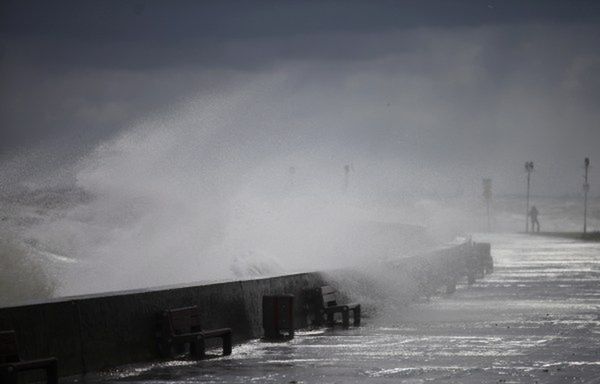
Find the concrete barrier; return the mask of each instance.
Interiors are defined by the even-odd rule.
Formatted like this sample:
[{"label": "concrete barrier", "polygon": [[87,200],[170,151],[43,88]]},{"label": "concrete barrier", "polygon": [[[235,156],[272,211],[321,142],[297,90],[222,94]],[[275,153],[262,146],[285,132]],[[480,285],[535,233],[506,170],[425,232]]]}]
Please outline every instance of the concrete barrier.
[{"label": "concrete barrier", "polygon": [[261,336],[262,329],[261,318],[262,295],[289,293],[296,295],[298,304],[295,308],[295,322],[300,326],[307,326],[307,319],[303,310],[302,295],[307,288],[323,284],[319,273],[306,273],[271,278],[206,285],[170,288],[161,290],[121,292],[104,296],[85,296],[37,304],[0,308],[0,329],[13,329],[17,332],[22,356],[29,359],[52,355],[59,359],[59,376],[95,371],[129,363],[154,360],[159,358],[156,339],[158,316],[163,309],[197,305],[202,309],[202,324],[206,329],[228,327],[234,329],[234,341],[238,342]]},{"label": "concrete barrier", "polygon": [[[0,329],[14,329],[18,335],[21,355],[27,359],[53,356],[59,358],[59,375],[64,376],[101,370],[125,364],[155,360],[160,357],[157,346],[158,316],[163,309],[196,305],[201,308],[203,325],[206,329],[228,327],[233,329],[234,342],[260,337],[262,332],[262,295],[295,294],[294,321],[298,328],[308,326],[311,312],[309,308],[311,298],[309,293],[313,288],[328,284],[327,275],[319,273],[304,273],[277,277],[203,285],[180,286],[158,289],[121,292],[110,294],[75,297],[19,306],[0,308]],[[430,294],[432,289],[456,280],[467,273],[469,260],[475,249],[470,243],[396,261],[399,275],[404,275],[407,299]]]}]

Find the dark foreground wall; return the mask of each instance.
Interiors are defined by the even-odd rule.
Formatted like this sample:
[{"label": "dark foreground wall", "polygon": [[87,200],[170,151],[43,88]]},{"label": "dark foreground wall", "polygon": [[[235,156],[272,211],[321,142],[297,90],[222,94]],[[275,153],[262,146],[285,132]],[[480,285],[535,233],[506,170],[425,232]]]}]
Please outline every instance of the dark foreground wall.
[{"label": "dark foreground wall", "polygon": [[[26,359],[53,356],[59,358],[59,375],[63,376],[100,370],[124,364],[155,360],[159,357],[156,340],[158,316],[164,309],[193,305],[198,305],[201,309],[205,329],[228,327],[233,328],[234,343],[262,336],[262,295],[287,293],[295,295],[295,321],[297,328],[306,326],[312,313],[309,302],[314,288],[328,283],[321,273],[306,273],[279,277],[196,286],[185,286],[165,289],[125,292],[102,296],[85,296],[37,304],[0,308],[0,330],[13,329],[17,332],[21,355]],[[416,257],[398,260],[396,267],[399,274],[407,274],[407,297],[418,296],[425,287],[436,287],[470,273],[473,257],[477,251],[475,246],[468,244],[440,250]]]},{"label": "dark foreground wall", "polygon": [[0,329],[15,329],[18,336],[21,355],[28,359],[45,356],[56,356],[59,360],[59,372],[61,376],[104,369],[127,363],[153,360],[158,357],[156,338],[158,315],[164,309],[193,305],[197,305],[202,309],[203,325],[206,329],[228,327],[234,330],[234,342],[261,336],[261,307],[263,294],[290,293],[296,295],[299,305],[295,305],[297,325],[306,326],[306,317],[303,313],[301,302],[303,291],[322,284],[320,275],[315,272],[271,278],[197,286],[183,287],[162,290],[133,292],[94,297],[78,297],[70,300],[5,308],[0,308]]}]

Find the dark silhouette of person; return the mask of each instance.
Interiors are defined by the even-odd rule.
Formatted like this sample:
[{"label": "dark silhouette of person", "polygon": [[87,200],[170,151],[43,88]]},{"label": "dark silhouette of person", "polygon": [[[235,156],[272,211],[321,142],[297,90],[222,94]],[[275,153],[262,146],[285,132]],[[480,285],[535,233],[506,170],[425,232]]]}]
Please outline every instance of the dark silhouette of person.
[{"label": "dark silhouette of person", "polygon": [[[539,232],[540,230],[540,225],[538,219],[539,210],[534,206],[533,205],[529,213],[531,220],[532,231]],[[537,226],[537,231],[535,228],[536,224]]]}]

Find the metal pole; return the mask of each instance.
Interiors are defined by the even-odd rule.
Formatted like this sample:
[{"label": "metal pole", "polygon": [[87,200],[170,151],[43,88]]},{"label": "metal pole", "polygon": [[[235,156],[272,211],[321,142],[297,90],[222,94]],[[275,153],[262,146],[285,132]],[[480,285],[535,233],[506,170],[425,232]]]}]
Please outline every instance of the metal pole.
[{"label": "metal pole", "polygon": [[530,171],[528,171],[527,174],[527,183],[526,202],[526,232],[528,232],[529,226],[529,205],[530,185]]},{"label": "metal pole", "polygon": [[483,196],[485,200],[486,204],[487,222],[487,231],[491,233],[491,220],[490,213],[492,193],[492,179],[488,178],[484,178],[483,181],[483,190],[484,188]]},{"label": "metal pole", "polygon": [[530,190],[530,177],[534,166],[532,161],[530,161],[525,163],[525,167],[527,174],[527,182],[526,203],[526,216],[525,214],[526,222],[526,233],[530,232],[529,231],[529,212]]},{"label": "metal pole", "polygon": [[589,189],[588,176],[589,163],[590,164],[589,158],[586,157],[584,162],[585,170],[585,174],[584,179],[585,179],[583,187],[584,191],[584,220],[583,233],[586,234],[587,230],[587,197]]},{"label": "metal pole", "polygon": [[486,201],[487,209],[487,231],[490,232],[491,232],[491,228],[490,211],[490,201],[488,200]]},{"label": "metal pole", "polygon": [[344,192],[347,192],[349,184],[349,180],[350,166],[351,165],[347,164],[344,167]]}]

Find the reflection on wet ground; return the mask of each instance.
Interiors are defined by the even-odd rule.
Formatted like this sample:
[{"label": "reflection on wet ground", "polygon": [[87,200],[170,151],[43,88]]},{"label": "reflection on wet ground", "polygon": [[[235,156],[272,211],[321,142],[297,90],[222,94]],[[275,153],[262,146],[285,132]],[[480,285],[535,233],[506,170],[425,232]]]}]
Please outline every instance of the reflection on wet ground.
[{"label": "reflection on wet ground", "polygon": [[86,383],[351,383],[535,383],[600,383],[600,244],[556,239],[532,238],[521,235],[485,235],[477,239],[491,242],[496,263],[496,272],[471,287],[462,287],[453,296],[442,296],[395,311],[384,312],[376,319],[367,319],[363,327],[356,329],[327,329],[298,333],[293,342],[273,344],[254,341],[235,347],[232,356],[197,362],[181,361],[134,367],[96,377],[86,377]]}]

